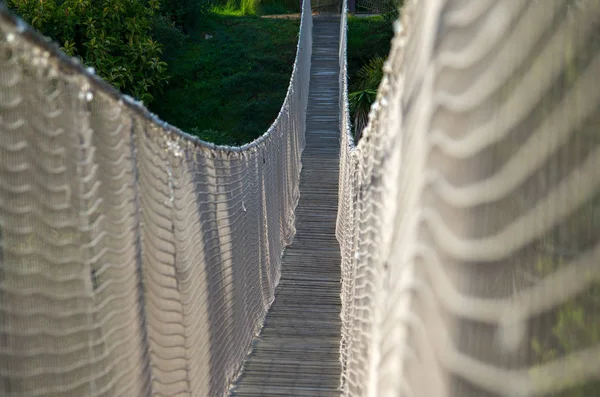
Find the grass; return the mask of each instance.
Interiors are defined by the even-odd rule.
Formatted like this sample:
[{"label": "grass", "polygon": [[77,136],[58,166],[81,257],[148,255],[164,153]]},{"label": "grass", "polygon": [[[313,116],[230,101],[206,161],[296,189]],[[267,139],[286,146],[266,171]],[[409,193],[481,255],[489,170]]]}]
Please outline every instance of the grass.
[{"label": "grass", "polygon": [[378,16],[365,18],[349,17],[348,24],[348,83],[352,128],[355,140],[359,140],[362,135],[362,130],[367,124],[369,111],[376,97],[376,93],[382,77],[381,69],[384,61],[389,54],[393,32],[390,19]]},{"label": "grass", "polygon": [[349,15],[348,22],[348,40],[347,44],[349,87],[351,92],[358,84],[358,78],[357,73],[362,66],[369,63],[371,59],[378,57],[382,57],[386,60],[391,47],[391,42],[393,35],[393,29],[390,22],[379,16],[360,18]]},{"label": "grass", "polygon": [[[288,13],[292,5],[274,1],[251,4],[251,0],[230,0],[229,2],[202,15],[198,23],[199,28],[185,37],[165,28],[162,41],[165,45],[165,57],[169,66],[170,84],[151,106],[151,110],[164,120],[202,139],[219,144],[238,145],[252,141],[264,133],[276,118],[283,102],[287,90],[295,56],[299,25],[299,20],[262,18],[254,15],[243,15],[250,12],[274,14],[280,6],[280,13]],[[352,88],[358,69],[375,56],[387,57],[393,28],[381,17],[358,18],[350,16],[349,21],[348,54],[350,83]]]},{"label": "grass", "polygon": [[257,16],[242,16],[242,10],[224,7],[220,10],[216,9],[202,16],[199,24],[200,28],[184,39],[173,40],[172,45],[168,46],[165,55],[169,65],[170,83],[164,94],[153,103],[151,110],[168,122],[203,139],[220,144],[238,145],[249,142],[263,134],[276,118],[286,94],[295,56],[299,25],[299,20],[261,18]]},{"label": "grass", "polygon": [[211,11],[216,14],[234,16],[268,15],[296,13],[300,13],[300,0],[227,0],[225,3],[213,5]]},{"label": "grass", "polygon": [[211,7],[211,13],[218,15],[225,16],[252,16],[257,15],[259,8],[259,2],[255,0],[228,0],[223,4],[216,4]]}]

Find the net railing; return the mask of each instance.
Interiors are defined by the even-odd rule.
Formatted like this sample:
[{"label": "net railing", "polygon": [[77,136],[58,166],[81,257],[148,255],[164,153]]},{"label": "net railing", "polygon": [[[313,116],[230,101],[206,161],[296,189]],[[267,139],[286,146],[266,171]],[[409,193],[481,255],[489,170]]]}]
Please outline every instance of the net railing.
[{"label": "net railing", "polygon": [[[599,201],[600,197],[600,93],[595,84],[600,72],[600,1],[412,0],[402,10],[376,102],[361,140],[355,144],[350,131],[346,67],[347,20],[342,13],[340,56],[341,117],[340,194],[337,234],[342,254],[342,392],[350,396],[597,396],[600,385]],[[295,65],[285,102],[275,124],[259,140],[240,148],[216,147],[196,140],[163,123],[86,72],[0,7],[0,396],[185,396],[222,395],[234,378],[270,304],[279,276],[280,251],[293,238],[310,65],[311,13],[305,2]]]},{"label": "net railing", "polygon": [[401,0],[356,0],[356,5],[355,7],[357,12],[361,13],[384,14],[394,12],[398,7],[401,3]]},{"label": "net railing", "polygon": [[[596,397],[600,392],[600,102],[600,1],[594,0],[572,1],[410,0],[401,11],[381,84],[362,138],[355,144],[349,128],[347,76],[342,72],[340,195],[337,232],[342,254],[342,391],[346,396],[458,396],[537,396]],[[346,21],[342,15],[340,61],[345,67]]]},{"label": "net railing", "polygon": [[287,95],[277,118],[266,133],[252,143],[239,147],[216,146],[200,141],[158,120],[140,105],[118,93],[19,20],[0,2],[0,397],[151,396],[219,396],[226,393],[263,322],[279,280],[281,251],[294,237],[294,210],[299,198],[300,155],[303,150],[312,43],[312,16],[309,2],[304,2],[296,57]]}]

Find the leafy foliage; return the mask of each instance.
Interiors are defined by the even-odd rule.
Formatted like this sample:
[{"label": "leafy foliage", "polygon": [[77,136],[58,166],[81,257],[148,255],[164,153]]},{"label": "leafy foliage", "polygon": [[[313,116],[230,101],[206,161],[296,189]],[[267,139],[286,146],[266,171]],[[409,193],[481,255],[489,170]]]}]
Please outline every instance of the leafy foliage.
[{"label": "leafy foliage", "polygon": [[222,15],[237,16],[270,15],[280,14],[299,13],[300,11],[300,0],[214,0],[210,8],[212,12]]},{"label": "leafy foliage", "polygon": [[381,16],[365,17],[348,16],[348,41],[347,45],[348,67],[349,78],[352,86],[354,78],[359,69],[370,60],[376,57],[381,57],[386,58],[389,54],[393,32],[392,25]]},{"label": "leafy foliage", "polygon": [[376,98],[378,87],[383,76],[383,70],[384,58],[380,57],[374,57],[356,73],[356,80],[355,84],[358,90],[349,94],[350,110],[354,120],[355,140],[361,139],[362,131],[367,124],[369,111]]},{"label": "leafy foliage", "polygon": [[176,23],[171,20],[169,16],[163,14],[155,15],[152,26],[152,38],[156,41],[162,44],[168,44],[163,48],[162,59],[169,64],[172,60],[172,55],[176,53],[188,40],[188,35],[183,32],[182,28],[177,26]]},{"label": "leafy foliage", "polygon": [[163,0],[160,9],[162,15],[172,22],[177,29],[180,29],[183,33],[188,34],[198,27],[199,18],[202,13],[207,11],[212,4],[211,0]]},{"label": "leafy foliage", "polygon": [[380,82],[383,76],[383,67],[385,60],[383,57],[378,56],[371,59],[357,72],[356,76],[358,80],[357,83],[358,88],[363,89],[370,89],[377,90]]},{"label": "leafy foliage", "polygon": [[168,122],[205,140],[220,144],[241,144],[249,142],[263,134],[277,117],[287,91],[294,60],[298,36],[299,20],[216,14],[211,12],[203,14],[199,22],[202,28],[192,33],[184,43],[169,56],[169,73],[172,77],[169,88],[161,98],[150,106],[152,111]]},{"label": "leafy foliage", "polygon": [[152,92],[160,92],[167,82],[167,65],[161,58],[163,46],[151,37],[152,22],[160,8],[160,0],[106,0],[102,1],[86,0],[8,0],[8,6],[35,28],[62,45],[62,50],[69,55],[78,57],[84,65],[93,67],[98,75],[123,92],[147,103],[153,100]]},{"label": "leafy foliage", "polygon": [[[278,113],[287,89],[296,47],[298,20],[271,19],[240,17],[245,14],[262,13],[263,1],[254,0],[7,0],[10,8],[35,28],[61,44],[64,52],[81,60],[84,65],[93,67],[98,75],[123,92],[145,102],[160,117],[206,140],[222,144],[239,144],[250,141],[266,131]],[[288,7],[297,7],[295,0],[264,0],[264,6],[272,11],[288,12]],[[230,8],[228,13],[215,12],[219,6]],[[151,101],[158,93],[162,101]],[[163,90],[168,81],[170,85],[169,90]],[[167,74],[174,75],[167,81]]]},{"label": "leafy foliage", "polygon": [[391,24],[396,20],[399,18],[399,12],[401,8],[404,4],[404,0],[394,0],[395,6],[392,10],[383,14],[382,15],[382,16],[387,23]]},{"label": "leafy foliage", "polygon": [[359,140],[368,121],[368,116],[371,106],[375,99],[377,90],[383,75],[383,64],[389,52],[393,33],[391,23],[383,17],[373,17],[365,18],[349,17],[348,48],[349,99],[351,116],[353,121],[355,140]]},{"label": "leafy foliage", "polygon": [[350,15],[348,18],[348,39],[347,46],[348,70],[351,86],[354,86],[354,79],[358,70],[372,59],[376,57],[381,57],[386,58],[389,54],[393,32],[392,25],[381,16],[363,17],[358,17]]},{"label": "leafy foliage", "polygon": [[377,90],[367,89],[356,91],[349,94],[350,111],[353,116],[354,122],[355,140],[358,141],[362,135],[362,131],[366,126],[368,122],[368,116],[371,106],[375,100],[377,94]]}]

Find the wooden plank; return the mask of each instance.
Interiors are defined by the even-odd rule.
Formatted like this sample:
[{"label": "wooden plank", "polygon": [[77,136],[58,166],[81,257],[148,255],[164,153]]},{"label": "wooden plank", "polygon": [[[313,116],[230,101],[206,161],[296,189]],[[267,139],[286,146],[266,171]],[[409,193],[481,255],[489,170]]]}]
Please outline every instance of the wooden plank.
[{"label": "wooden plank", "polygon": [[335,232],[338,197],[339,147],[339,90],[338,75],[339,17],[315,16],[313,26],[313,47],[306,138],[300,189],[301,195],[296,212],[297,233],[292,246],[285,251],[282,263],[282,276],[260,337],[253,344],[253,350],[246,360],[243,373],[231,390],[231,397],[320,396],[340,396],[339,386],[341,369],[339,359],[340,328],[340,254]]}]

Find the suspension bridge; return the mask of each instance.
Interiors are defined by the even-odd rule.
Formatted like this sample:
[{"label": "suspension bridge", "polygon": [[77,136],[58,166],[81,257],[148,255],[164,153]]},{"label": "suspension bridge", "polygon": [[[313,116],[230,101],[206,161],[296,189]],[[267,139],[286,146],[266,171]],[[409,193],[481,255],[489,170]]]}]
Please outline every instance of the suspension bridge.
[{"label": "suspension bridge", "polygon": [[303,2],[297,52],[286,98],[277,119],[263,136],[241,147],[217,146],[197,139],[158,119],[133,99],[125,97],[19,20],[0,2],[0,397],[371,396],[455,397],[484,396],[597,396],[600,385],[599,295],[600,91],[595,87],[600,71],[600,3],[595,0],[573,1],[411,0],[402,9],[378,93],[360,142],[354,142],[350,123],[346,56],[347,30],[346,2],[338,14],[312,15],[310,2]]},{"label": "suspension bridge", "polygon": [[243,373],[233,390],[233,396],[338,396],[341,370],[339,358],[341,325],[340,316],[340,251],[335,236],[338,188],[339,134],[339,65],[337,53],[339,46],[339,16],[316,16],[313,21],[313,45],[306,131],[306,147],[303,153],[303,167],[300,179],[300,198],[296,212],[297,232],[292,245],[284,251],[281,281],[275,293],[275,300],[267,316],[262,332],[245,364]]}]

